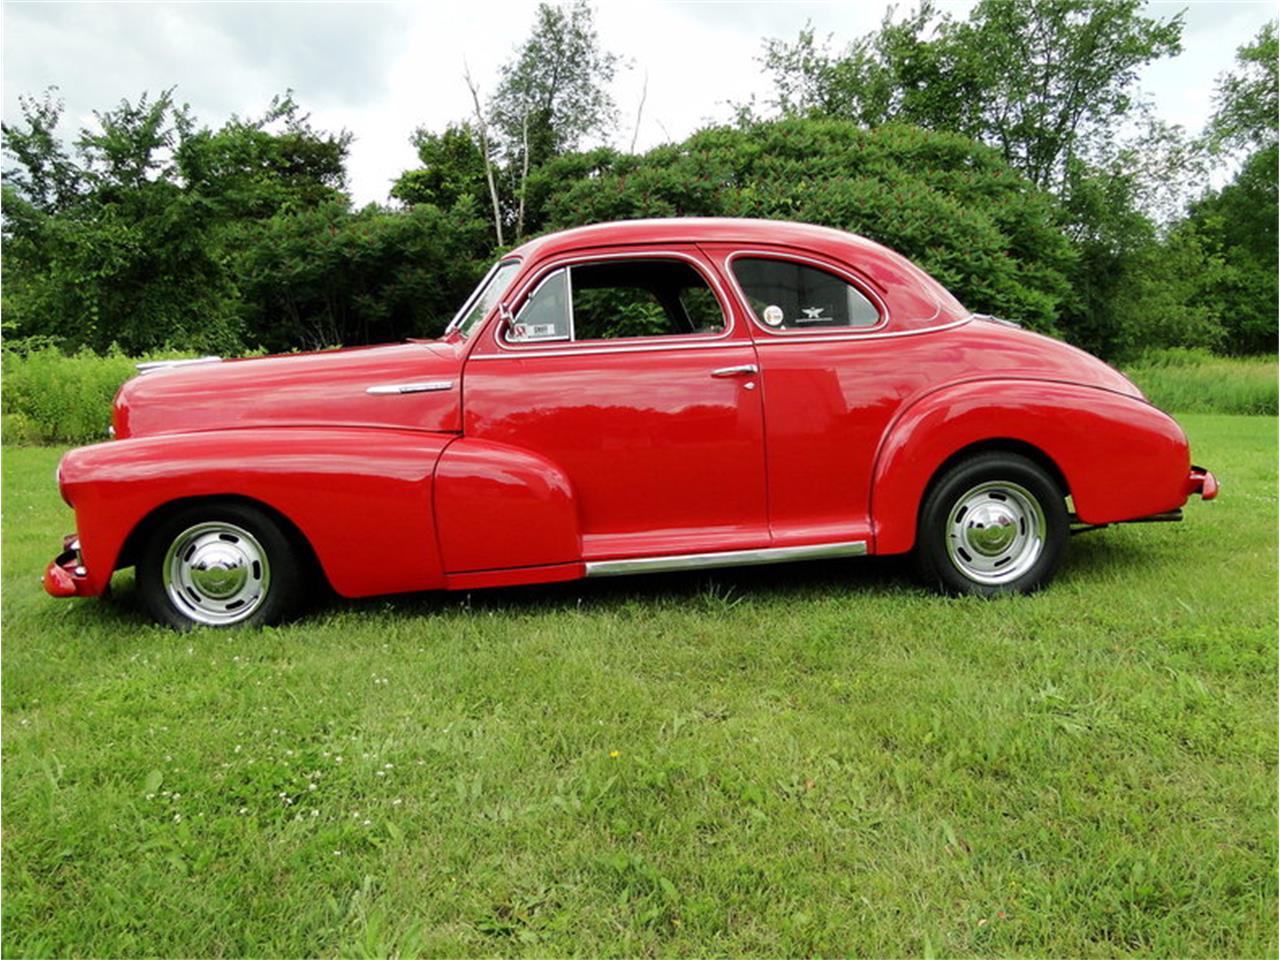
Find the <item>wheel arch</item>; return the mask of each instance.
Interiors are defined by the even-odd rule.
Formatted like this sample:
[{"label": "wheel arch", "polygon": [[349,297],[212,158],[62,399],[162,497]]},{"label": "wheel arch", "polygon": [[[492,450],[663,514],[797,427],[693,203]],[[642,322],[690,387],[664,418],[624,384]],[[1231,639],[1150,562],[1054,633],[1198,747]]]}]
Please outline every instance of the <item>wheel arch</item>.
[{"label": "wheel arch", "polygon": [[920,509],[940,478],[961,462],[984,453],[1007,453],[1023,456],[1044,470],[1056,484],[1065,499],[1072,494],[1066,477],[1059,465],[1047,452],[1030,442],[1009,437],[993,437],[970,443],[955,451],[937,466],[929,477],[919,504]]},{"label": "wheel arch", "polygon": [[126,536],[114,564],[116,570],[135,565],[149,536],[171,517],[191,507],[232,504],[257,510],[275,522],[312,572],[322,577],[327,588],[333,589],[328,576],[311,541],[295,521],[278,508],[257,498],[241,494],[211,494],[176,498],[157,505],[141,518]]}]

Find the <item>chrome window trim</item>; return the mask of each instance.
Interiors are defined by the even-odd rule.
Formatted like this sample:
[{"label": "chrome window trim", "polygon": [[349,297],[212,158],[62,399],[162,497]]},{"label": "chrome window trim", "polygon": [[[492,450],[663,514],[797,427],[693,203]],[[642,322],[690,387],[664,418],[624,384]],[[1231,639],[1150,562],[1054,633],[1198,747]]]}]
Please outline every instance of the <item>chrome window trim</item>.
[{"label": "chrome window trim", "polygon": [[[846,268],[790,251],[775,251],[752,249],[736,250],[725,258],[725,271],[754,327],[780,339],[789,340],[807,336],[826,340],[834,336],[866,336],[883,330],[889,324],[890,314],[886,303],[867,281],[857,277]],[[810,330],[782,331],[767,327],[756,314],[733,269],[733,261],[740,257],[769,259],[798,262],[809,265],[842,279],[865,297],[878,311],[879,319],[876,324],[864,327],[839,327],[827,328],[828,334]]]},{"label": "chrome window trim", "polygon": [[[546,271],[523,283],[515,293],[502,299],[506,303],[527,301],[546,278],[557,269],[612,260],[651,259],[674,259],[689,263],[716,296],[725,319],[725,330],[713,335],[685,334],[617,339],[636,345],[611,347],[611,340],[570,340],[564,353],[579,354],[604,353],[686,348],[705,345],[721,345],[721,341],[729,339],[736,327],[732,301],[715,275],[709,272],[697,258],[684,252],[671,250],[644,250],[602,254],[584,254],[556,257],[549,262]],[[470,359],[494,359],[502,355],[519,356],[549,355],[544,351],[538,351],[535,345],[509,344],[499,329],[492,338],[501,354],[473,354]]]},{"label": "chrome window trim", "polygon": [[[944,324],[910,330],[857,335],[815,336],[802,336],[753,341],[755,347],[770,347],[801,343],[844,342],[891,339],[937,333],[968,324],[973,320],[972,315]],[[737,342],[728,344],[717,342],[690,344],[664,344],[651,346],[541,351],[520,351],[521,356],[560,356],[614,353],[652,352],[656,351],[723,347],[737,345]],[[511,358],[510,353],[472,353],[470,360],[500,360]]]},{"label": "chrome window trim", "polygon": [[[507,256],[498,259],[486,273],[443,332],[442,336],[454,331],[458,326],[461,320],[487,288],[497,271],[506,263],[521,263],[523,258],[512,256]],[[486,322],[482,321],[480,328],[484,328]]]},{"label": "chrome window trim", "polygon": [[[567,356],[609,354],[670,351],[700,349],[728,348],[738,346],[747,347],[751,346],[750,341],[733,341],[726,343],[722,339],[715,342],[656,344],[632,347],[602,347],[564,348],[556,350],[543,350],[531,349],[498,353],[472,353],[469,360],[492,360],[517,359],[525,357]],[[585,341],[592,344],[600,341]]]},{"label": "chrome window trim", "polygon": [[716,567],[739,566],[831,558],[861,556],[867,553],[867,542],[862,540],[823,544],[645,557],[587,562],[584,568],[586,577],[623,575],[636,573],[673,571]]}]

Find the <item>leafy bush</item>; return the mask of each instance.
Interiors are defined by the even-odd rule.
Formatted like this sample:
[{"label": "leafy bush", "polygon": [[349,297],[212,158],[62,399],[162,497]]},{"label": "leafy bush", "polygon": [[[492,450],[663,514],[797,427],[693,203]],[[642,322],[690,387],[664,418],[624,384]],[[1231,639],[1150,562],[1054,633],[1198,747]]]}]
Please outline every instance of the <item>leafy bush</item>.
[{"label": "leafy bush", "polygon": [[680,144],[659,147],[640,157],[605,150],[565,156],[546,165],[530,182],[531,219],[546,230],[600,221],[649,217],[727,216],[805,221],[857,232],[899,251],[932,274],[972,310],[1004,316],[1045,332],[1056,332],[1058,308],[1069,292],[1066,275],[1074,260],[1073,250],[1059,227],[1061,212],[1056,201],[1013,170],[998,153],[963,136],[898,125],[865,130],[850,121],[801,119],[704,129]]},{"label": "leafy bush", "polygon": [[1275,355],[1238,358],[1217,357],[1202,349],[1170,349],[1150,352],[1125,369],[1125,373],[1141,388],[1151,402],[1160,408],[1177,413],[1204,412],[1261,415],[1276,415],[1280,406],[1278,400],[1277,359]]}]

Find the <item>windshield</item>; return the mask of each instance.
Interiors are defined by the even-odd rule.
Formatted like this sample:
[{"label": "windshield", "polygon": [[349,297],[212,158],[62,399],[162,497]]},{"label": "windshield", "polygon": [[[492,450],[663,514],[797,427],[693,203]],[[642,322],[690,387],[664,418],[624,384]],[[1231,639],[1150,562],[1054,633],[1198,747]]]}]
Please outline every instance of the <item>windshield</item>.
[{"label": "windshield", "polygon": [[489,272],[447,328],[446,332],[456,331],[464,337],[469,337],[471,333],[488,314],[503,294],[519,267],[519,261],[511,260],[498,263]]}]

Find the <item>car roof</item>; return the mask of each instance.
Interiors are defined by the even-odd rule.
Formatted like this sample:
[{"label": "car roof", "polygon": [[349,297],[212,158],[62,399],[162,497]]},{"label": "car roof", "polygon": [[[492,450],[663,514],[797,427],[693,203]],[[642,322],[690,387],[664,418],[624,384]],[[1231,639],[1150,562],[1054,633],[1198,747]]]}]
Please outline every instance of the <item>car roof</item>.
[{"label": "car roof", "polygon": [[754,242],[853,252],[849,248],[858,248],[860,253],[897,256],[886,248],[860,235],[815,224],[786,221],[744,218],[710,218],[688,217],[618,221],[577,227],[534,238],[512,251],[511,255],[525,257],[544,256],[588,246],[669,243]]}]

